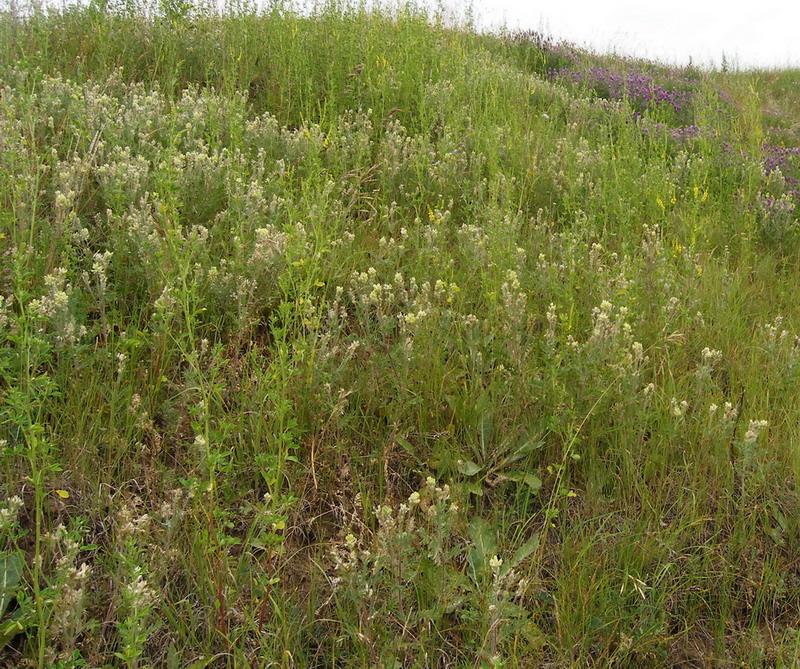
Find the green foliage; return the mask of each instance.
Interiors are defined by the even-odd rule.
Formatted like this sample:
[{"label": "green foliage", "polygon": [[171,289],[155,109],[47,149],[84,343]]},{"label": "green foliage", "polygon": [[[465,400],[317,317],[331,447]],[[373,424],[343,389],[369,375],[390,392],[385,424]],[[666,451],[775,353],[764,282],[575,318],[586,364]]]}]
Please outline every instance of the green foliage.
[{"label": "green foliage", "polygon": [[[793,184],[796,106],[791,97],[793,72],[767,74],[682,72],[585,53],[532,35],[486,35],[410,4],[393,8],[329,2],[305,13],[288,4],[210,6],[170,2],[97,3],[0,16],[0,608],[0,664],[43,667],[144,666],[796,666],[800,660],[799,339],[796,191]],[[548,68],[595,66],[611,73],[641,66],[655,82],[688,81],[682,114],[700,129],[673,127],[679,115],[548,75]]]}]

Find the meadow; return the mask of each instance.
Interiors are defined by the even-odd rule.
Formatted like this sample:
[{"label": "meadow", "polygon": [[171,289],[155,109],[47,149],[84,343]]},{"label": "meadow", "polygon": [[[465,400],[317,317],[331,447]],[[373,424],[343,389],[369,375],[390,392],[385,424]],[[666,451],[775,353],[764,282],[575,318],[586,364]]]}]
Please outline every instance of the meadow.
[{"label": "meadow", "polygon": [[332,0],[307,11],[277,0],[259,9],[235,1],[222,10],[183,1],[94,0],[58,8],[0,6],[0,667],[384,667],[800,667],[800,212],[800,71],[713,71],[597,54],[530,32],[486,33],[413,5],[370,6]]}]

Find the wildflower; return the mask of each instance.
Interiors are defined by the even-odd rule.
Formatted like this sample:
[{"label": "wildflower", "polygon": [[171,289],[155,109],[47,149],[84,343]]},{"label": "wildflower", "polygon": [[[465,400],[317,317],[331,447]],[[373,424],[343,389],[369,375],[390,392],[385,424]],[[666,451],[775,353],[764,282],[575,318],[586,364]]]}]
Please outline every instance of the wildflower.
[{"label": "wildflower", "polygon": [[[593,329],[591,339],[595,341],[600,341],[614,336],[620,333],[621,318],[617,317],[617,322],[612,321],[613,304],[607,300],[603,300],[599,307],[593,308]],[[625,315],[620,313],[620,317]]]},{"label": "wildflower", "polygon": [[[66,281],[67,268],[60,268],[45,277],[44,282],[48,292],[37,299],[30,301],[29,310],[40,320],[49,323],[56,343],[60,345],[71,345],[86,334],[86,328],[82,326],[78,327],[70,311],[70,304],[72,293],[71,285]],[[46,325],[42,324],[39,328],[39,332],[44,332]]]},{"label": "wildflower", "polygon": [[89,231],[87,227],[83,227],[73,232],[72,237],[74,241],[78,244],[83,244],[87,242],[89,238]]},{"label": "wildflower", "polygon": [[10,308],[14,297],[6,298],[0,294],[0,329],[5,328],[7,324],[11,321],[11,310]]},{"label": "wildflower", "polygon": [[177,303],[174,297],[172,287],[168,285],[165,285],[159,297],[155,301],[154,306],[156,313],[162,313],[170,311]]},{"label": "wildflower", "polygon": [[662,312],[668,315],[673,316],[677,313],[677,310],[680,304],[680,299],[674,296],[669,299],[667,304],[662,307]]},{"label": "wildflower", "polygon": [[754,445],[758,440],[760,434],[768,425],[768,421],[764,420],[751,420],[749,423],[748,429],[745,434],[744,439],[745,444]]},{"label": "wildflower", "polygon": [[732,402],[725,402],[724,407],[723,416],[722,420],[724,424],[729,425],[734,423],[738,416],[739,412],[738,408],[733,406]]},{"label": "wildflower", "polygon": [[556,306],[554,303],[550,303],[547,310],[546,315],[547,323],[546,338],[551,341],[555,338],[555,329],[557,321],[557,315]]},{"label": "wildflower", "polygon": [[117,353],[116,357],[117,359],[117,374],[118,378],[121,378],[124,372],[126,362],[127,358],[126,354],[122,353]]},{"label": "wildflower", "polygon": [[709,347],[705,347],[701,353],[702,359],[702,363],[696,371],[696,376],[700,379],[705,379],[711,376],[714,367],[722,360],[722,351],[710,349]]},{"label": "wildflower", "polygon": [[101,294],[105,293],[107,285],[107,272],[113,253],[110,251],[106,251],[102,253],[95,253],[93,257],[93,264],[91,270],[97,279]]},{"label": "wildflower", "polygon": [[273,225],[269,225],[263,228],[259,228],[255,230],[256,240],[255,245],[249,261],[250,265],[256,268],[260,268],[268,266],[276,259],[284,253],[287,244],[288,238],[287,234],[278,230]]},{"label": "wildflower", "polygon": [[136,576],[135,580],[126,586],[126,593],[129,605],[134,611],[141,611],[151,606],[155,603],[156,597],[155,591],[151,588],[141,572],[141,568],[138,566],[134,572]]},{"label": "wildflower", "polygon": [[15,495],[7,500],[5,508],[0,509],[0,532],[1,532],[14,525],[17,521],[19,512],[23,505],[23,501],[19,496]]},{"label": "wildflower", "polygon": [[637,366],[645,362],[644,350],[641,342],[635,341],[631,346],[631,350],[626,356],[628,364],[632,366]]},{"label": "wildflower", "polygon": [[142,535],[147,532],[150,525],[151,517],[147,514],[136,515],[136,506],[140,501],[136,497],[131,505],[124,504],[118,514],[118,523],[117,536],[120,541],[124,540],[128,538]]},{"label": "wildflower", "polygon": [[688,402],[685,400],[678,402],[676,398],[673,397],[670,402],[670,412],[675,418],[679,419],[683,418],[688,408]]}]

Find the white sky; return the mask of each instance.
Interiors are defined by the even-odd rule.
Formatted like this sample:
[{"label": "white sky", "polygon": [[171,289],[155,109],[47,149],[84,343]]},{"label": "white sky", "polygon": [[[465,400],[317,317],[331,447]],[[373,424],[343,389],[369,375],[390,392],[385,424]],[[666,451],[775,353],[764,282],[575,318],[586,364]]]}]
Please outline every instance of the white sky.
[{"label": "white sky", "polygon": [[[504,25],[509,28],[537,29],[556,37],[605,52],[613,50],[679,64],[688,62],[690,55],[696,64],[721,63],[723,50],[728,60],[742,68],[800,66],[800,0],[592,0],[473,0],[472,5],[478,25],[486,27]],[[444,5],[453,6],[455,0],[444,0]]]}]

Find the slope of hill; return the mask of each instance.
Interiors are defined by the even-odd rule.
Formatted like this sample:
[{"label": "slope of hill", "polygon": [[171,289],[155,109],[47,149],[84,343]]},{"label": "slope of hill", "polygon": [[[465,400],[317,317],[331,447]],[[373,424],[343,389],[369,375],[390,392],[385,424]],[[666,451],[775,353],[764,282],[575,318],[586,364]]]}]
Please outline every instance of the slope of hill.
[{"label": "slope of hill", "polygon": [[796,73],[712,73],[599,56],[531,34],[482,35],[411,6],[375,9],[333,1],[305,14],[277,1],[261,12],[235,4],[222,13],[167,0],[159,6],[101,3],[0,16],[0,657],[8,666],[331,667],[797,666],[800,661],[800,499],[800,321],[797,205],[800,198]]}]

